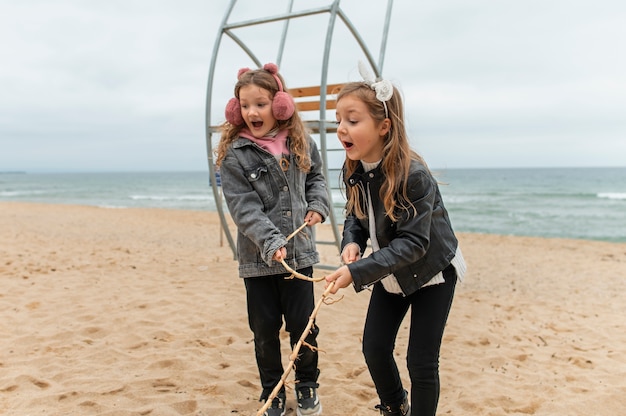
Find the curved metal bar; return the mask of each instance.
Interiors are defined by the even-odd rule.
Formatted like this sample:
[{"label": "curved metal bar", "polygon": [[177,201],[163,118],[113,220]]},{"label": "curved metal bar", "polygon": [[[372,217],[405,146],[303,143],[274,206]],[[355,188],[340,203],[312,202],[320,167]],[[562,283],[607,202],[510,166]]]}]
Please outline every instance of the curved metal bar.
[{"label": "curved metal bar", "polygon": [[253,50],[249,49],[245,43],[229,30],[225,30],[223,33],[233,40],[251,59],[258,67],[261,67],[262,65],[260,61],[252,51]]},{"label": "curved metal bar", "polygon": [[376,77],[380,77],[381,73],[369,49],[366,45],[363,39],[355,27],[350,20],[341,9],[338,14],[361,48],[371,66],[374,70]]},{"label": "curved metal bar", "polygon": [[237,259],[236,246],[227,223],[221,201],[221,197],[217,185],[215,167],[213,161],[212,138],[213,133],[210,128],[211,124],[211,102],[215,71],[216,62],[221,42],[222,29],[225,25],[236,3],[236,0],[231,0],[218,31],[218,35],[216,38],[210,65],[207,87],[205,111],[205,137],[207,152],[207,158],[209,170],[210,183],[213,193],[221,225],[233,254],[235,260]]},{"label": "curved metal bar", "polygon": [[[285,21],[281,38],[279,45],[279,49],[277,55],[276,63],[280,69],[282,62],[282,58],[286,41],[289,25],[290,19],[285,20]],[[287,13],[290,14],[293,8],[293,1],[295,0],[290,0],[289,4],[287,8]]]},{"label": "curved metal bar", "polygon": [[[388,0],[378,64],[354,25],[339,6],[341,0],[333,0],[331,5],[319,8],[293,12],[294,0],[290,0],[286,13],[259,19],[230,23],[228,21],[238,0],[231,0],[218,30],[218,35],[215,41],[209,71],[206,100],[205,127],[205,138],[207,150],[207,158],[209,167],[210,183],[223,230],[227,238],[235,259],[237,258],[235,242],[228,226],[220,191],[217,185],[217,172],[213,160],[212,135],[218,131],[211,124],[211,107],[216,64],[223,35],[227,36],[241,48],[258,67],[263,66],[254,52],[231,30],[245,27],[284,20],[285,24],[282,33],[277,58],[277,64],[281,63],[288,33],[290,19],[326,13],[330,13],[326,35],[320,82],[320,88],[324,93],[320,95],[319,129],[320,143],[320,150],[323,162],[323,172],[329,181],[329,161],[328,154],[332,149],[328,149],[327,143],[326,98],[330,52],[337,15],[341,19],[360,47],[377,77],[381,76],[383,67],[393,0]],[[329,215],[334,237],[334,244],[339,247],[341,239],[335,213],[330,183],[327,189],[328,195],[332,205]]]},{"label": "curved metal bar", "polygon": [[324,13],[330,11],[330,7],[321,7],[323,8],[305,10],[297,12],[293,12],[281,14],[259,19],[255,19],[224,25],[222,29],[227,30],[251,26],[263,23],[269,23],[293,18],[309,16],[311,15]]},{"label": "curved metal bar", "polygon": [[390,24],[391,14],[393,4],[393,0],[388,0],[385,20],[379,56],[379,68],[381,75],[382,73],[383,65],[387,42],[389,28]]},{"label": "curved metal bar", "polygon": [[323,163],[323,172],[327,182],[327,193],[330,203],[330,208],[329,213],[332,231],[335,240],[335,244],[339,251],[341,239],[338,227],[338,223],[335,215],[334,204],[331,188],[328,183],[329,177],[328,148],[327,144],[326,129],[322,127],[325,125],[326,117],[326,94],[328,79],[328,72],[330,52],[336,19],[337,14],[340,10],[339,5],[339,0],[335,0],[331,7],[329,20],[327,29],[322,67],[322,72],[320,82],[320,91],[325,92],[320,94],[320,107],[319,120],[320,124],[319,129],[321,155]]}]

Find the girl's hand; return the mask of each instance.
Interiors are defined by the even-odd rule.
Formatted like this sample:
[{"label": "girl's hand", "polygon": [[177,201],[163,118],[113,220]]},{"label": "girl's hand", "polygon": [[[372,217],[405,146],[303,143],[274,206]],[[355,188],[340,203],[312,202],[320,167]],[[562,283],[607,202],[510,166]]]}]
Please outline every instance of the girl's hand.
[{"label": "girl's hand", "polygon": [[341,261],[345,264],[349,264],[355,262],[361,258],[360,248],[358,244],[354,243],[350,243],[345,246],[341,254]]},{"label": "girl's hand", "polygon": [[307,226],[312,226],[314,225],[322,222],[322,216],[318,213],[314,211],[308,211],[304,219],[307,224]]},{"label": "girl's hand", "polygon": [[281,248],[277,250],[274,254],[272,258],[272,260],[279,262],[285,258],[286,258],[287,254],[286,249],[285,247],[281,247]]},{"label": "girl's hand", "polygon": [[340,268],[325,277],[326,283],[325,288],[328,288],[331,282],[335,282],[334,286],[330,291],[331,294],[335,294],[340,288],[344,288],[350,285],[353,281],[351,273],[347,266],[341,266]]}]

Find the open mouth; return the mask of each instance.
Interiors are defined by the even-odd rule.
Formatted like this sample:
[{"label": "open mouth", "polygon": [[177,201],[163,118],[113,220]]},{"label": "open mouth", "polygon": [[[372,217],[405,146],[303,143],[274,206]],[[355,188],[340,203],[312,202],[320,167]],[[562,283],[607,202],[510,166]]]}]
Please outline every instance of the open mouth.
[{"label": "open mouth", "polygon": [[342,143],[344,147],[344,149],[348,150],[352,148],[353,147],[353,143],[345,141],[342,141]]},{"label": "open mouth", "polygon": [[261,121],[254,121],[250,123],[256,128],[260,128],[263,124],[263,122]]}]

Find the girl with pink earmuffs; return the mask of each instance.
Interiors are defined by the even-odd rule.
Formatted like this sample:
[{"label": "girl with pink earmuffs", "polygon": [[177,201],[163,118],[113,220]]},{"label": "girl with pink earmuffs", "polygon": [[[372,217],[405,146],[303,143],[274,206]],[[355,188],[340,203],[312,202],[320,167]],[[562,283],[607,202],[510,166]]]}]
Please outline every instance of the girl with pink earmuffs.
[{"label": "girl with pink earmuffs", "polygon": [[[312,231],[313,225],[323,222],[329,212],[329,199],[323,174],[321,157],[316,144],[308,134],[276,65],[269,63],[258,69],[240,68],[234,91],[235,97],[230,99],[225,110],[226,121],[222,126],[222,136],[216,152],[216,163],[220,172],[224,198],[237,229],[237,252],[240,276],[246,288],[249,325],[254,335],[256,359],[262,388],[260,400],[266,401],[283,374],[279,333],[284,318],[292,347],[297,343],[306,326],[315,306],[313,282],[299,279],[284,279],[291,275],[281,263],[282,259],[293,269],[309,277],[313,275],[313,265],[319,262]],[[305,341],[314,348],[302,348],[295,368],[297,408],[297,415],[321,415],[321,406],[317,394],[319,370],[316,338],[320,329],[314,324]],[[285,394],[284,389],[275,397],[265,415],[285,415]],[[308,226],[288,240],[285,236],[289,236],[304,223]]]}]

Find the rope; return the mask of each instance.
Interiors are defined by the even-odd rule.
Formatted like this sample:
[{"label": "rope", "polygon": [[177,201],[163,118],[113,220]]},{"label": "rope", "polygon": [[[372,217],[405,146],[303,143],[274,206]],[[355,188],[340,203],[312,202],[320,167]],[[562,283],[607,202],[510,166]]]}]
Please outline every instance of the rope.
[{"label": "rope", "polygon": [[[284,268],[292,274],[288,279],[296,278],[308,281],[317,282],[324,280],[324,277],[316,278],[309,277],[298,272],[292,268],[286,263],[284,259],[279,260],[284,267]],[[305,222],[300,226],[292,233],[286,238],[288,241],[294,237],[298,233],[307,226],[307,222]]]},{"label": "rope", "polygon": [[[309,318],[308,323],[297,343],[294,347],[290,356],[290,361],[285,370],[278,383],[272,391],[265,403],[257,413],[257,416],[262,416],[272,403],[273,400],[280,391],[292,369],[295,365],[295,362],[298,357],[298,352],[303,344],[311,348],[312,346],[305,342],[305,338],[310,332],[313,325],[319,309],[323,303],[331,304],[337,302],[327,298],[330,292],[334,286],[336,282],[331,282],[321,296]],[[324,281],[324,277],[318,278],[312,278],[299,273],[287,265],[283,259],[280,260],[283,265],[292,275],[288,279],[295,277],[301,279],[314,282]],[[290,235],[286,238],[289,240],[304,228],[307,224],[306,222]]]}]

